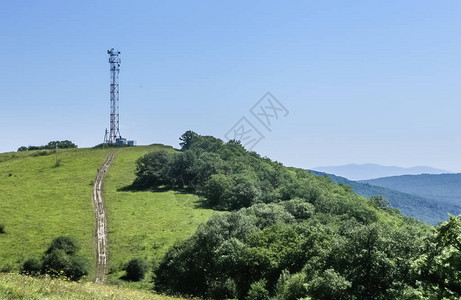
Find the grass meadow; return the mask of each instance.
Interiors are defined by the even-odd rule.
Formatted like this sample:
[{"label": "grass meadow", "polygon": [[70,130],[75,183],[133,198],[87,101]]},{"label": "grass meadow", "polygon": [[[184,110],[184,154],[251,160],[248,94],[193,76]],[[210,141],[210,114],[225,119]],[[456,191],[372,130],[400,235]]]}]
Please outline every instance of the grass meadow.
[{"label": "grass meadow", "polygon": [[182,299],[155,294],[151,292],[145,291],[134,290],[118,286],[110,285],[95,284],[90,282],[77,284],[78,283],[48,278],[36,278],[15,274],[0,274],[0,299],[8,300],[11,299],[41,299],[58,300],[62,299],[73,300],[96,300],[103,299],[126,300],[138,299],[141,300],[167,300]]},{"label": "grass meadow", "polygon": [[92,206],[92,198],[93,182],[97,169],[101,165],[108,153],[108,150],[79,149],[59,150],[60,167],[56,167],[56,158],[53,151],[32,151],[0,154],[0,224],[5,224],[5,233],[0,235],[0,269],[4,271],[17,271],[24,260],[30,257],[40,257],[47,248],[53,238],[63,235],[75,236],[81,247],[80,253],[94,263],[94,254],[93,241],[95,226],[95,221]]},{"label": "grass meadow", "polygon": [[135,283],[123,283],[119,278],[124,275],[122,268],[131,258],[143,258],[152,265],[159,261],[168,249],[176,242],[192,235],[200,224],[208,220],[214,212],[208,209],[197,208],[198,196],[174,191],[155,192],[151,191],[127,191],[123,189],[130,185],[134,179],[135,161],[141,156],[149,152],[164,149],[175,151],[171,148],[167,148],[161,145],[154,145],[145,147],[125,148],[118,152],[105,180],[103,189],[108,217],[109,261],[109,268],[111,272],[108,277],[109,282],[140,288],[140,287],[151,288],[150,275],[143,282]]},{"label": "grass meadow", "polygon": [[[0,154],[0,224],[5,224],[5,233],[0,235],[0,272],[17,272],[24,261],[31,257],[40,258],[54,237],[63,235],[74,236],[81,247],[80,254],[85,255],[94,267],[94,244],[95,222],[92,204],[92,195],[94,180],[97,171],[111,150],[117,153],[105,179],[103,189],[108,221],[109,259],[109,270],[108,283],[139,289],[152,289],[151,273],[141,282],[126,282],[120,279],[124,275],[123,266],[132,258],[143,258],[152,266],[159,262],[171,245],[192,235],[200,224],[208,220],[214,212],[208,209],[198,208],[198,196],[176,191],[131,191],[124,189],[132,183],[135,177],[134,173],[136,159],[149,152],[158,150],[177,151],[170,147],[159,145],[128,148],[94,149],[71,149],[59,151],[60,166],[56,167],[56,159],[53,151],[30,151]],[[39,286],[40,282],[27,278],[1,275],[5,286],[6,277],[10,283],[19,280],[12,289],[18,288],[17,284],[27,281]],[[84,282],[92,280],[94,275],[94,268]],[[19,293],[29,293],[25,286]],[[3,293],[8,288],[3,287]]]}]

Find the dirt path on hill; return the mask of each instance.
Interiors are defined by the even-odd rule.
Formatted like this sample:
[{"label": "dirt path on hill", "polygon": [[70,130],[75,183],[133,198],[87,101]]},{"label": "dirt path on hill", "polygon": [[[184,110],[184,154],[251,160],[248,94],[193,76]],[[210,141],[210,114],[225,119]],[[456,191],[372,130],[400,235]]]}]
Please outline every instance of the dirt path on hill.
[{"label": "dirt path on hill", "polygon": [[95,282],[100,283],[104,283],[106,279],[107,269],[107,258],[108,254],[107,249],[107,222],[104,203],[102,196],[102,188],[103,180],[107,172],[109,167],[116,154],[111,152],[104,163],[98,170],[94,185],[93,198],[93,204],[96,220],[96,232],[95,236],[96,252],[96,261]]}]

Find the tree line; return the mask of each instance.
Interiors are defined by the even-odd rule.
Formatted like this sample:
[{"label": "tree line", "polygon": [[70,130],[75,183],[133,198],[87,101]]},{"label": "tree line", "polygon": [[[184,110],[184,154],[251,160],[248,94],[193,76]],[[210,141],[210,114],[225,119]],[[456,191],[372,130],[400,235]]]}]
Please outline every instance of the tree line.
[{"label": "tree line", "polygon": [[214,299],[303,299],[427,299],[458,298],[461,294],[461,219],[453,216],[435,228],[402,215],[381,197],[364,198],[357,195],[347,186],[335,184],[327,177],[314,175],[305,170],[286,167],[279,163],[245,150],[241,144],[235,141],[224,142],[218,139],[188,131],[181,138],[181,151],[173,152],[160,151],[147,154],[137,161],[134,185],[139,188],[186,188],[202,197],[203,205],[216,209],[229,211],[229,213],[216,215],[199,227],[194,235],[172,247],[155,270],[155,289],[160,292]]},{"label": "tree line", "polygon": [[69,140],[66,140],[62,141],[50,141],[47,145],[37,146],[22,146],[18,148],[17,152],[26,151],[38,150],[42,150],[55,149],[57,144],[60,149],[77,148],[78,146]]}]

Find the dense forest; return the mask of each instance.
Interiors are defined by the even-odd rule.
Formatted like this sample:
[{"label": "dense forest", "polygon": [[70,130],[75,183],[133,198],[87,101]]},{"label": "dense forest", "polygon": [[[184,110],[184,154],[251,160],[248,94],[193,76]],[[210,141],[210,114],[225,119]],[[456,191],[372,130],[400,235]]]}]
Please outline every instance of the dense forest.
[{"label": "dense forest", "polygon": [[360,181],[363,183],[392,189],[403,192],[421,196],[431,199],[435,202],[446,203],[457,205],[461,205],[461,174],[422,174],[420,175],[407,175],[387,177],[370,180]]},{"label": "dense forest", "polygon": [[[428,194],[424,197],[413,194],[404,193],[396,190],[364,183],[349,180],[345,178],[331,174],[326,174],[334,182],[343,184],[351,187],[353,191],[359,195],[366,197],[371,197],[376,195],[380,195],[390,202],[392,206],[400,210],[404,215],[417,218],[418,219],[429,224],[435,225],[448,219],[448,213],[457,215],[461,213],[461,206],[456,204],[452,204],[445,201],[431,198],[426,198]],[[319,175],[324,175],[325,173],[314,171],[310,171],[314,174]],[[404,178],[404,176],[400,176],[398,177],[390,177],[393,178]],[[437,176],[444,176],[442,175],[434,175]],[[424,194],[420,192],[419,194]]]},{"label": "dense forest", "polygon": [[189,189],[202,197],[202,206],[230,212],[216,215],[200,227],[194,235],[171,248],[155,270],[155,289],[161,292],[214,299],[236,298],[241,299],[372,299],[424,299],[459,298],[461,294],[461,259],[460,218],[451,216],[449,220],[435,228],[403,215],[380,196],[365,198],[355,194],[349,186],[333,183],[327,176],[317,176],[305,170],[285,167],[279,163],[245,150],[239,142],[231,141],[225,143],[219,139],[188,131],[181,138],[181,151],[174,153],[159,151],[148,154],[138,160],[133,188],[142,189],[156,189],[160,188]]}]

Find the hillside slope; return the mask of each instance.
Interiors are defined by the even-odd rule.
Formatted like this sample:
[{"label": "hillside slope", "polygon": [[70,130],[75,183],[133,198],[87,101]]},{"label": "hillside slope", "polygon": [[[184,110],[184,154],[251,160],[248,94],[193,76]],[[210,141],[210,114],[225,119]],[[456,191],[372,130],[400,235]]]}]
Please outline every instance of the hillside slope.
[{"label": "hillside slope", "polygon": [[53,152],[33,151],[0,154],[0,223],[4,224],[6,233],[0,235],[0,268],[17,270],[23,261],[31,257],[40,257],[47,248],[52,239],[62,235],[73,235],[81,246],[81,252],[90,262],[94,262],[94,216],[91,203],[93,188],[93,182],[97,170],[108,154],[108,150],[80,149],[60,150],[59,157],[61,162],[59,167],[55,167],[55,157]]},{"label": "hillside slope", "polygon": [[443,174],[437,175],[424,174],[420,175],[410,175],[386,177],[372,180],[360,181],[360,182],[392,189],[406,193],[417,195],[423,197],[433,199],[445,203],[450,203],[456,205],[461,205],[461,174]]},{"label": "hillside slope", "polygon": [[[95,250],[94,246],[95,220],[92,204],[93,185],[97,170],[105,160],[109,152],[116,151],[117,155],[109,169],[103,184],[104,199],[107,209],[108,225],[110,282],[125,283],[118,279],[124,275],[123,267],[131,258],[140,257],[146,259],[150,264],[161,259],[169,247],[179,240],[186,238],[193,233],[200,223],[205,222],[213,214],[213,210],[196,208],[198,197],[183,192],[163,191],[158,192],[146,191],[132,191],[124,189],[133,182],[135,163],[139,157],[151,151],[161,150],[176,151],[171,147],[159,145],[117,149],[82,149],[60,150],[59,155],[61,162],[60,167],[55,167],[55,157],[53,151],[44,152],[36,151],[0,154],[0,224],[4,224],[6,233],[0,235],[0,271],[18,271],[22,263],[31,256],[39,259],[54,238],[63,235],[75,237],[81,247],[81,253],[95,266]],[[143,283],[126,283],[132,286],[150,288],[149,275]],[[87,280],[92,280],[95,274],[92,268]]]},{"label": "hillside slope", "polygon": [[117,153],[116,157],[109,170],[104,183],[104,197],[108,216],[109,266],[111,273],[108,278],[108,282],[124,283],[130,286],[141,286],[148,287],[150,279],[148,276],[143,283],[123,282],[118,279],[124,275],[123,266],[132,258],[142,258],[151,263],[155,263],[161,260],[168,249],[175,243],[192,235],[200,224],[206,222],[214,212],[209,209],[197,208],[198,196],[177,191],[152,191],[148,190],[138,191],[128,189],[135,177],[134,173],[136,160],[141,156],[150,152],[162,150],[175,152],[173,148],[160,145],[140,146],[132,148],[125,148]]},{"label": "hillside slope", "polygon": [[414,277],[409,276],[414,261],[419,257],[430,227],[413,219],[402,216],[398,210],[389,207],[388,203],[377,198],[367,199],[354,193],[350,187],[333,183],[329,178],[315,175],[306,170],[285,166],[253,152],[248,151],[237,141],[225,142],[211,136],[203,136],[189,130],[181,136],[183,150],[175,153],[159,152],[150,154],[139,160],[136,184],[140,187],[156,189],[164,187],[179,188],[186,186],[203,197],[203,207],[210,207],[229,212],[219,215],[215,215],[186,240],[171,247],[155,271],[155,289],[163,293],[189,295],[211,299],[387,299],[402,299],[405,295],[418,293],[417,288],[412,289]]},{"label": "hillside slope", "polygon": [[[405,193],[387,188],[349,180],[343,177],[330,174],[325,174],[334,182],[343,184],[351,187],[355,193],[365,197],[368,197],[380,195],[390,202],[392,206],[398,209],[405,215],[416,218],[424,222],[434,225],[442,221],[447,220],[449,214],[457,215],[461,213],[461,206],[441,202],[411,194]],[[326,173],[311,171],[314,174],[319,175],[323,175]]]}]

